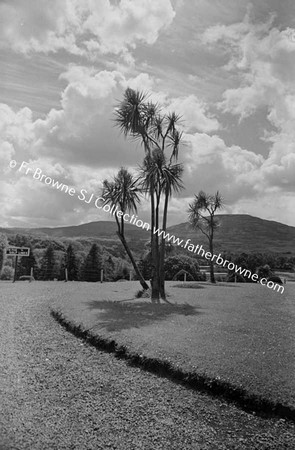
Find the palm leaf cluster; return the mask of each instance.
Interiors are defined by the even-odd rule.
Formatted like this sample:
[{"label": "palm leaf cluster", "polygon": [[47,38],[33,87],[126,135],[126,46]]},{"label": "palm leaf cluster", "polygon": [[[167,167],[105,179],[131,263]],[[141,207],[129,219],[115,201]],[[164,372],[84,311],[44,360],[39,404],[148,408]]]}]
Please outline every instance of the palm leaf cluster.
[{"label": "palm leaf cluster", "polygon": [[207,194],[203,191],[200,191],[195,197],[192,203],[189,204],[189,221],[193,228],[197,228],[204,234],[208,237],[212,234],[212,232],[218,228],[219,224],[218,220],[214,217],[216,210],[223,208],[223,201],[222,197],[218,191],[213,195]]},{"label": "palm leaf cluster", "polygon": [[143,192],[148,193],[152,185],[155,189],[156,198],[160,198],[163,192],[167,193],[170,198],[173,192],[178,192],[183,188],[183,184],[181,178],[183,171],[183,165],[178,163],[173,164],[171,163],[167,164],[165,154],[157,149],[153,151],[152,156],[147,155],[144,160],[142,166],[140,166],[139,180]]},{"label": "palm leaf cluster", "polygon": [[145,148],[145,151],[151,155],[152,149],[157,149],[164,152],[165,148],[171,150],[170,159],[171,163],[173,159],[177,160],[179,147],[183,133],[176,128],[181,118],[175,112],[162,114],[160,106],[157,103],[149,101],[148,96],[146,93],[127,88],[122,101],[115,110],[115,122],[125,136],[129,135],[136,139],[140,139]]},{"label": "palm leaf cluster", "polygon": [[133,176],[126,168],[122,167],[112,181],[107,180],[107,179],[103,181],[102,196],[105,201],[103,203],[118,206],[122,212],[137,212],[137,206],[140,202],[140,196],[139,198],[140,190],[137,181]]}]

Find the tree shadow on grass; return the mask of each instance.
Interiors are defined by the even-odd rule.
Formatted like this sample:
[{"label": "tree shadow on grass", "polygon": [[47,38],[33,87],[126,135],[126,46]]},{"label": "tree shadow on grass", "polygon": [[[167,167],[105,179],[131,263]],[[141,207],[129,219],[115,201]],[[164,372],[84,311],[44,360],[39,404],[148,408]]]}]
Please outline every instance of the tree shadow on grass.
[{"label": "tree shadow on grass", "polygon": [[109,301],[98,301],[94,300],[87,303],[90,309],[99,311],[97,315],[97,327],[105,328],[108,331],[120,331],[124,329],[137,328],[147,325],[153,322],[164,320],[172,314],[176,314],[188,316],[201,314],[201,312],[197,311],[196,307],[188,304],[153,304],[149,302],[138,301],[130,303],[126,303]]},{"label": "tree shadow on grass", "polygon": [[[235,283],[223,282],[228,284],[221,284],[221,282],[213,283],[208,283],[210,282],[207,283],[202,285],[196,284],[192,284],[186,283],[188,284],[182,284],[172,285],[171,287],[175,288],[194,289],[205,289],[209,286],[210,287],[218,287],[216,288],[223,287],[229,287],[238,288],[242,287],[240,286]],[[243,283],[241,284],[245,284],[247,283]]]},{"label": "tree shadow on grass", "polygon": [[193,284],[175,284],[177,285],[173,285],[170,287],[177,288],[182,288],[199,289],[203,289],[206,287],[204,286]]}]

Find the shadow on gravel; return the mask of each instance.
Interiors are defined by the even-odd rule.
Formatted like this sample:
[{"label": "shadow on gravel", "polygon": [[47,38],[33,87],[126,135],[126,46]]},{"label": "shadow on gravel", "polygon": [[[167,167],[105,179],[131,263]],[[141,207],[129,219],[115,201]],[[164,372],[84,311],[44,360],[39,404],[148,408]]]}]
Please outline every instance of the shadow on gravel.
[{"label": "shadow on gravel", "polygon": [[140,301],[129,303],[125,303],[109,301],[97,301],[95,300],[88,303],[90,309],[99,311],[97,318],[99,325],[109,331],[118,331],[131,328],[139,328],[152,322],[164,320],[172,314],[185,315],[196,315],[201,314],[195,307],[188,304],[154,304]]}]

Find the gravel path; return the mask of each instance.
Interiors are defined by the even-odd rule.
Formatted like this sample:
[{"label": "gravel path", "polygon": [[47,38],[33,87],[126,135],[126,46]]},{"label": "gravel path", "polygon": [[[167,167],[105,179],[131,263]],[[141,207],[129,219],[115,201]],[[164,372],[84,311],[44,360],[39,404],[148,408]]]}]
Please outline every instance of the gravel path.
[{"label": "gravel path", "polygon": [[195,449],[295,449],[295,426],[282,420],[266,420],[246,413],[233,406],[202,394],[198,394],[172,382],[129,366],[124,362],[84,344],[59,326],[49,314],[48,294],[44,288],[42,297],[28,284],[0,283],[0,404],[1,450],[16,449],[42,450],[51,449],[77,449],[81,450],[118,449],[126,450],[145,449]]}]

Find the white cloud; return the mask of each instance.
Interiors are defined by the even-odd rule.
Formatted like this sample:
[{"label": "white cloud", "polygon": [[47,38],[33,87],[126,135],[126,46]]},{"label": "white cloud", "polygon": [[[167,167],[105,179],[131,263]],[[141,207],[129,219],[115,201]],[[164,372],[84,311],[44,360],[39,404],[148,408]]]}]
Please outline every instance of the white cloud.
[{"label": "white cloud", "polygon": [[155,80],[143,72],[132,78],[127,78],[118,71],[99,71],[81,66],[72,65],[60,77],[68,83],[61,95],[61,109],[53,109],[42,119],[32,120],[32,113],[27,107],[15,114],[8,106],[3,106],[3,110],[8,118],[10,128],[3,130],[2,137],[6,136],[6,142],[13,144],[17,159],[36,158],[41,157],[48,158],[71,166],[80,165],[91,167],[109,167],[118,165],[118,154],[122,155],[121,160],[128,165],[140,163],[142,155],[142,148],[124,139],[114,124],[114,108],[127,86],[137,89],[141,89],[152,93],[151,99],[159,101],[169,111],[174,110],[182,116],[186,132],[197,130],[208,132],[219,128],[219,122],[208,113],[206,103],[199,101],[194,95],[172,99],[162,92],[155,93]]},{"label": "white cloud", "polygon": [[140,41],[151,45],[156,41],[161,31],[171,24],[175,14],[171,4],[169,0],[122,0],[116,4],[108,0],[55,0],[40,0],[36,3],[32,0],[16,0],[10,3],[4,1],[0,5],[0,12],[3,22],[0,33],[0,41],[2,46],[9,47],[18,52],[24,53],[37,52],[56,52],[63,49],[73,54],[91,56],[109,53],[126,55],[129,49],[133,49]]},{"label": "white cloud", "polygon": [[220,190],[225,198],[227,203],[231,204],[241,198],[257,195],[259,191],[257,186],[253,182],[253,177],[263,164],[263,157],[252,152],[241,148],[237,146],[228,147],[221,138],[215,135],[211,136],[204,133],[197,133],[185,136],[186,140],[190,145],[189,151],[185,152],[183,156],[187,172],[185,175],[187,189],[186,194],[191,195],[202,189],[211,193]]},{"label": "white cloud", "polygon": [[217,119],[212,115],[208,111],[208,106],[204,102],[200,100],[194,95],[188,95],[190,96],[174,99],[169,102],[169,109],[176,112],[180,115],[184,126],[186,130],[191,133],[198,131],[208,133],[220,129],[221,127]]},{"label": "white cloud", "polygon": [[222,111],[236,115],[242,119],[250,115],[260,108],[267,108],[267,118],[276,131],[264,139],[271,144],[269,154],[259,169],[253,172],[251,180],[262,190],[276,186],[282,191],[289,192],[294,192],[295,182],[294,148],[295,136],[294,122],[295,116],[295,57],[294,31],[289,28],[281,30],[273,26],[273,16],[266,23],[252,24],[248,14],[243,21],[227,26],[221,25],[210,27],[203,36],[204,42],[222,46],[224,53],[228,55],[228,62],[225,69],[236,74],[238,78],[238,86],[226,90],[223,95],[223,99],[219,106]]},{"label": "white cloud", "polygon": [[33,128],[32,111],[28,108],[21,108],[18,112],[14,112],[7,104],[0,104],[0,160],[3,171],[7,171],[8,163],[16,153],[23,156],[29,150],[34,138]]}]

